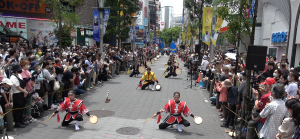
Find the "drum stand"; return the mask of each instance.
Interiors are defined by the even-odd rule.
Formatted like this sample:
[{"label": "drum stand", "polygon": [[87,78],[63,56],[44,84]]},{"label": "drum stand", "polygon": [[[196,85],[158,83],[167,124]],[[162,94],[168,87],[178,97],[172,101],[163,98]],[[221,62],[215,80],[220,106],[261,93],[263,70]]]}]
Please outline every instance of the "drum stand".
[{"label": "drum stand", "polygon": [[[186,89],[190,87],[192,90],[193,84],[192,83],[193,79],[192,81],[193,73],[192,75],[193,71],[193,65],[191,60],[190,64],[191,64],[190,68],[190,72],[191,76],[190,74],[191,79],[190,77],[191,83],[191,84],[187,86],[188,87],[184,89]],[[188,73],[187,75],[187,81],[188,79]],[[196,88],[195,89],[196,91]]]}]

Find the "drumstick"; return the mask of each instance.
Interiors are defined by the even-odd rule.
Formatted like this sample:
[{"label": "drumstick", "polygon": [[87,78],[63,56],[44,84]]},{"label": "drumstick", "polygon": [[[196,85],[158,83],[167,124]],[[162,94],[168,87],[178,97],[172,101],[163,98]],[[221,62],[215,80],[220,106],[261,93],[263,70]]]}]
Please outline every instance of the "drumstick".
[{"label": "drumstick", "polygon": [[149,118],[149,119],[145,121],[145,123],[152,119],[154,117]]},{"label": "drumstick", "polygon": [[51,115],[50,118],[45,121],[44,123],[48,122],[52,117]]}]

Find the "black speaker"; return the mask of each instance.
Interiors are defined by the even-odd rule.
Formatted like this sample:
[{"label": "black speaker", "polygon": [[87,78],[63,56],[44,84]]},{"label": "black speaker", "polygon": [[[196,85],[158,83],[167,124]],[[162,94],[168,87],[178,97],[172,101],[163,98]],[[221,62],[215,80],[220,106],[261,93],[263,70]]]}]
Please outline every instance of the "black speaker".
[{"label": "black speaker", "polygon": [[200,51],[201,45],[197,44],[199,45],[195,45],[195,53],[200,53]]},{"label": "black speaker", "polygon": [[246,69],[251,70],[258,70],[263,71],[265,68],[266,59],[267,51],[268,47],[266,46],[248,46],[247,58],[246,65]]},{"label": "black speaker", "polygon": [[181,45],[180,47],[181,49],[185,49],[185,45]]}]

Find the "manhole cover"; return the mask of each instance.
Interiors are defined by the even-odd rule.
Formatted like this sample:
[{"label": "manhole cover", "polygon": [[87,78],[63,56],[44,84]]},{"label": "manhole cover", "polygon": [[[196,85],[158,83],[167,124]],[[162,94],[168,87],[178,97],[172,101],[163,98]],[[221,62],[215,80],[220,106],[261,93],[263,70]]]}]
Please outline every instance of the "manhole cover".
[{"label": "manhole cover", "polygon": [[111,116],[115,114],[115,112],[114,111],[104,110],[93,110],[88,112],[92,115],[98,116],[97,117],[99,118]]},{"label": "manhole cover", "polygon": [[138,134],[140,130],[138,128],[132,127],[123,127],[118,129],[115,131],[119,134],[128,135],[134,135]]}]

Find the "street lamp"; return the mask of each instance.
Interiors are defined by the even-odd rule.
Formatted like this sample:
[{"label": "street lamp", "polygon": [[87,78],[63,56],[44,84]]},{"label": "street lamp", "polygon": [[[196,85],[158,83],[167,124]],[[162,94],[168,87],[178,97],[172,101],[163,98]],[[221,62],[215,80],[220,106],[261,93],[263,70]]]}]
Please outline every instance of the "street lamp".
[{"label": "street lamp", "polygon": [[133,21],[133,40],[132,44],[133,48],[132,49],[134,53],[135,50],[135,43],[136,29],[136,21],[138,17],[134,16],[132,17]]}]

